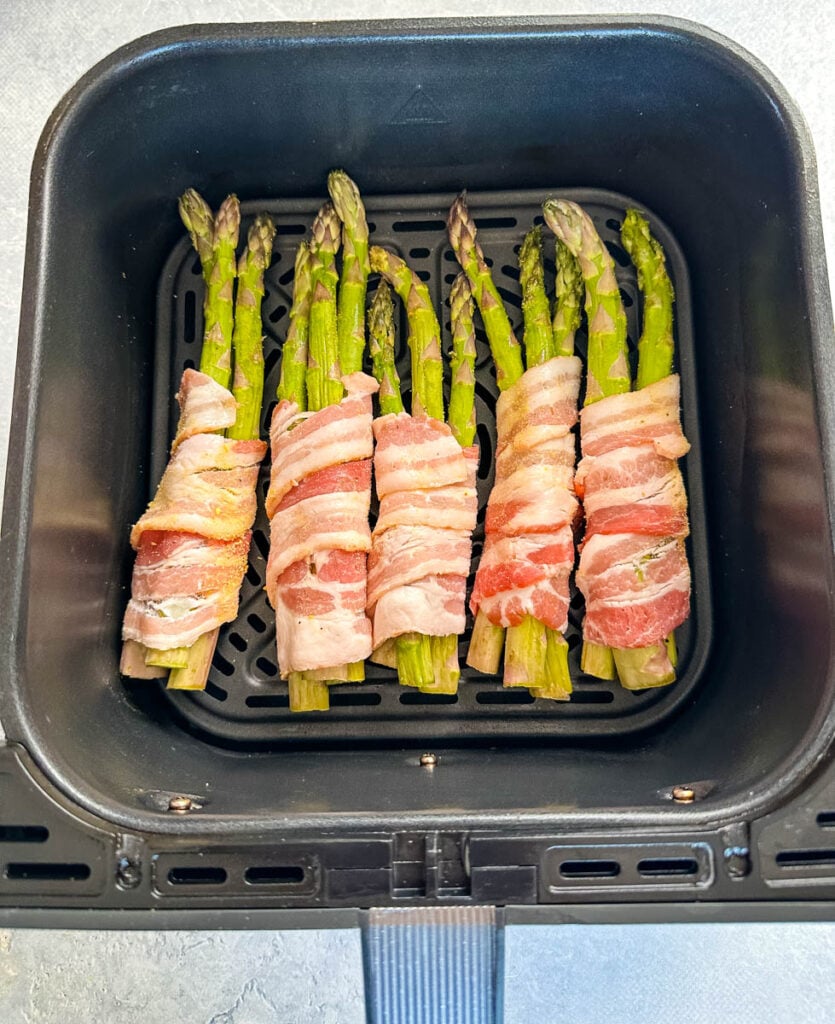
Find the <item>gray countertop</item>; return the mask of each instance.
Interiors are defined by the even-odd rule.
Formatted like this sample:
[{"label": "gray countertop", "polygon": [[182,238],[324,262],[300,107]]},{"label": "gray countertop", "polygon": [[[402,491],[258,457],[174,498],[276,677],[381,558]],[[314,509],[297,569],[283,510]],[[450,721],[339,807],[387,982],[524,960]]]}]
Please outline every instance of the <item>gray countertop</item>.
[{"label": "gray countertop", "polygon": [[[364,1020],[360,945],[358,932],[128,933],[0,930],[0,1019],[9,1024],[59,1021],[166,1022],[206,1021],[212,1024],[347,1022]],[[558,1019],[583,1024],[607,1021],[712,1021],[729,1011],[738,1022],[831,1019],[824,1008],[832,999],[835,928],[812,924],[799,926],[667,926],[623,926],[616,936],[609,926],[511,929],[507,942],[507,1020]],[[200,22],[560,14],[635,14],[636,2],[583,3],[462,0],[357,0],[348,8],[326,0],[314,6],[298,0],[109,0],[3,0],[0,4],[0,244],[0,483],[3,487],[20,304],[29,171],[37,139],[55,103],[82,73],[121,44],[161,27]],[[817,152],[825,239],[829,254],[835,253],[835,78],[830,69],[835,39],[835,6],[828,0],[764,3],[760,0],[654,0],[652,12],[697,20],[741,43],[772,70],[795,99],[808,122]],[[680,963],[718,980],[716,986],[670,983],[670,973]],[[709,944],[715,954],[707,965],[702,955]],[[612,961],[612,948],[624,953]]]}]

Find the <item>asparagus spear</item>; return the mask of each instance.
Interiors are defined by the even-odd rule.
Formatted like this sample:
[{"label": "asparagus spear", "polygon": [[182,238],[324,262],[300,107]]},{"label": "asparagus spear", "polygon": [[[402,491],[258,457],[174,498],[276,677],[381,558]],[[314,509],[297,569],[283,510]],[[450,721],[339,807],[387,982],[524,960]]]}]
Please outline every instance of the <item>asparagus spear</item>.
[{"label": "asparagus spear", "polygon": [[411,356],[412,384],[412,415],[417,416],[425,415],[442,421],[444,417],[443,394],[443,367],[441,355],[440,328],[427,287],[402,259],[393,253],[378,246],[372,246],[370,253],[371,268],[389,283],[401,299],[406,310],[409,327],[409,345]]},{"label": "asparagus spear", "polygon": [[[533,692],[536,697],[563,700],[568,699],[572,691],[568,661],[568,647],[561,633],[547,627],[528,616],[519,627],[512,627],[508,632],[505,667],[505,685],[526,685],[524,679],[530,677]],[[523,339],[527,366],[540,365],[558,354],[545,287],[541,227],[535,226],[526,235],[519,253],[520,279],[523,297],[524,331]]]},{"label": "asparagus spear", "polygon": [[[289,317],[289,325],[282,352],[282,360],[277,395],[278,399],[296,403],[300,411],[306,411],[310,377],[315,374],[308,364],[314,272],[318,264],[318,258],[314,255],[310,244],[303,242],[298,247],[295,262],[293,297]],[[317,673],[290,672],[288,682],[290,709],[295,712],[329,710],[329,691],[326,680],[319,679]],[[324,317],[317,318],[317,331],[321,327]],[[321,377],[317,375],[316,379],[321,391]],[[317,347],[321,347],[321,338],[317,337]]]},{"label": "asparagus spear", "polygon": [[342,236],[343,246],[342,270],[338,299],[338,341],[340,365],[343,375],[361,371],[365,341],[365,308],[367,281],[370,267],[368,253],[369,235],[364,206],[357,186],[344,171],[334,170],[328,176],[328,189],[334,206],[343,226]]},{"label": "asparagus spear", "polygon": [[451,382],[448,422],[454,436],[463,449],[473,445],[476,428],[475,403],[475,377],[476,343],[473,321],[473,302],[472,293],[465,274],[459,273],[452,286],[450,294],[451,324],[452,329]]},{"label": "asparagus spear", "polygon": [[[259,215],[249,229],[246,247],[237,265],[239,279],[234,314],[232,341],[235,365],[233,392],[238,403],[235,423],[226,431],[229,437],[242,440],[257,440],[260,435],[260,421],[264,376],[263,341],[261,310],[264,293],[263,275],[271,260],[275,227],[268,215]],[[219,631],[213,630],[199,638],[188,650],[185,663],[172,668],[167,685],[169,689],[205,689]]]},{"label": "asparagus spear", "polygon": [[[453,203],[449,212],[447,224],[450,243],[470,285],[472,293],[481,314],[496,368],[499,389],[504,390],[520,378],[524,370],[519,343],[514,335],[506,312],[477,239],[477,229],[466,204],[466,194],[462,192]],[[478,611],[467,656],[467,664],[485,673],[494,674],[499,670],[505,637],[504,629],[490,623],[483,611]]]},{"label": "asparagus spear", "polygon": [[[613,262],[587,214],[576,204],[559,200],[547,200],[544,207],[546,222],[579,260],[586,288],[586,311],[589,324],[587,404],[612,394],[622,393],[631,389],[626,342],[626,320],[614,272]],[[652,645],[646,648],[612,650],[604,646],[587,642],[583,646],[581,666],[585,672],[600,678],[615,679],[615,670],[625,688],[636,689],[664,685],[675,680],[675,671],[665,645]],[[649,356],[654,366],[661,368],[668,364],[656,352],[654,341],[667,348],[671,342],[665,332],[652,330],[644,343],[644,361]],[[654,292],[659,304],[669,301],[671,321],[672,287]],[[655,265],[651,274],[647,264],[647,282],[660,280]],[[666,318],[653,316],[653,327],[663,326]],[[629,244],[636,236],[631,231],[640,227],[633,217]]]},{"label": "asparagus spear", "polygon": [[500,390],[504,390],[515,382],[523,373],[523,369],[520,346],[514,335],[505,309],[494,283],[483,253],[476,237],[477,230],[466,203],[466,194],[462,192],[453,203],[448,216],[448,232],[450,243],[461,266],[467,276],[476,302],[480,311],[497,371],[497,380]]},{"label": "asparagus spear", "polygon": [[631,388],[627,343],[627,323],[611,257],[588,216],[576,203],[549,198],[543,206],[546,223],[579,261],[586,288],[586,309],[589,333],[587,381],[585,400],[586,405],[610,395],[628,392]]},{"label": "asparagus spear", "polygon": [[537,365],[545,362],[556,354],[549,302],[545,287],[542,248],[542,229],[538,225],[531,228],[525,237],[519,252],[520,283],[522,290],[522,306],[524,321],[524,341],[527,366]]},{"label": "asparagus spear", "polygon": [[[314,221],[310,246],[312,290],[310,302],[308,332],[307,408],[313,412],[339,402],[343,396],[337,322],[337,298],[338,278],[335,259],[340,243],[340,222],[332,202],[326,202],[319,211]],[[329,706],[328,682],[361,681],[364,677],[364,666],[343,664],[309,672],[291,672],[289,676],[290,706],[293,711],[327,710]]]},{"label": "asparagus spear", "polygon": [[[192,188],[180,198],[179,209],[181,218],[199,255],[206,288],[204,298],[204,335],[199,369],[228,389],[231,377],[233,318],[232,298],[236,273],[235,250],[237,246],[240,221],[240,210],[237,198],[233,195],[227,196],[215,217],[205,200]],[[198,648],[179,649],[168,651],[146,650],[146,664],[172,668],[168,688],[204,689],[208,673],[206,650],[210,664],[219,630],[215,630],[196,641]]]},{"label": "asparagus spear", "polygon": [[298,246],[295,262],[293,298],[289,316],[289,325],[283,348],[277,397],[281,400],[294,401],[301,410],[305,410],[307,397],[306,386],[309,322],[312,287],[311,263],[312,258],[308,242],[303,242]]},{"label": "asparagus spear", "polygon": [[[412,398],[413,414],[443,419],[442,364],[440,346],[440,328],[427,289],[405,263],[393,254],[374,246],[371,251],[371,265],[383,278],[371,311],[371,348],[374,373],[381,386],[381,412],[400,412],[403,408],[394,361],[393,309],[387,282],[391,283],[405,305],[410,328],[409,340],[413,381]],[[472,322],[472,300],[464,277],[451,297],[453,328],[453,375],[450,404],[450,428],[462,448],[472,444],[475,432],[474,392],[475,337]],[[457,635],[427,637],[417,633],[409,633],[396,638],[395,645],[398,674],[401,684],[415,686],[427,692],[456,693],[460,676]]]},{"label": "asparagus spear", "polygon": [[340,377],[337,318],[337,294],[338,278],[335,259],[340,243],[340,223],[332,203],[326,202],[317,214],[312,229],[313,238],[310,245],[312,257],[311,267],[313,288],[310,311],[307,386],[309,411],[317,411],[342,399],[344,389]]},{"label": "asparagus spear", "polygon": [[556,242],[556,276],[555,285],[556,297],[553,327],[555,345],[558,355],[573,355],[575,334],[580,327],[585,290],[579,262],[563,242],[557,237]]},{"label": "asparagus spear", "polygon": [[[638,347],[637,388],[645,387],[667,376],[672,372],[674,347],[673,326],[674,289],[666,269],[665,256],[661,245],[651,234],[648,222],[636,209],[628,209],[621,230],[621,240],[637,270],[639,286],[643,295],[643,322]],[[670,635],[665,642],[640,649],[614,650],[614,658],[622,685],[630,690],[666,685],[675,680],[677,655],[674,636]]]},{"label": "asparagus spear", "polygon": [[383,278],[380,282],[372,304],[369,320],[369,343],[374,377],[379,383],[379,396],[380,410],[383,415],[400,413],[404,411],[400,387],[400,382],[395,363],[394,308],[389,284]]},{"label": "asparagus spear", "polygon": [[642,331],[638,344],[637,388],[643,388],[672,374],[674,349],[673,326],[673,313],[674,293],[672,283],[667,272],[665,256],[661,244],[651,235],[648,221],[636,209],[628,209],[621,230],[621,240],[637,270],[639,287],[643,295],[643,320]]},{"label": "asparagus spear", "polygon": [[215,218],[213,237],[213,261],[208,277],[204,308],[206,319],[204,325],[204,338],[200,364],[201,371],[212,377],[226,389],[230,386],[232,367],[232,341],[234,318],[233,290],[237,270],[236,259],[240,222],[240,207],[236,196],[230,195],[222,203]]},{"label": "asparagus spear", "polygon": [[[448,422],[454,437],[462,448],[469,448],[474,442],[476,429],[475,400],[475,377],[476,341],[473,320],[474,305],[471,290],[466,276],[462,271],[455,280],[450,291],[452,346],[450,359],[451,379]],[[431,637],[434,684],[424,689],[433,692],[453,694],[457,692],[460,676],[458,648],[460,640],[456,634]]]},{"label": "asparagus spear", "polygon": [[[440,342],[440,327],[427,289],[414,272],[397,255],[374,245],[370,251],[371,268],[395,289],[406,309],[409,326],[409,343],[412,372],[412,415],[443,419],[442,366]],[[397,637],[395,643],[400,684],[424,689],[432,686],[435,680],[431,638],[412,631]],[[394,334],[393,320],[389,319],[384,335],[392,342],[386,348],[386,364],[394,368],[393,340]],[[393,314],[381,301],[379,315]],[[378,335],[378,341],[383,342],[383,337]],[[378,377],[382,386],[385,379]]]},{"label": "asparagus spear", "polygon": [[[631,389],[626,332],[626,319],[611,257],[588,216],[576,203],[549,198],[543,206],[546,223],[579,263],[585,286],[585,305],[589,330],[587,381],[585,400],[586,406],[611,394],[627,392]],[[580,666],[585,673],[604,679],[615,679],[615,670],[612,650],[604,646],[584,641]]]},{"label": "asparagus spear", "polygon": [[260,435],[260,421],[264,380],[263,335],[261,308],[264,295],[264,273],[271,261],[275,225],[269,216],[263,214],[258,216],[249,231],[247,245],[238,263],[238,285],[235,308],[235,319],[233,335],[234,371],[233,393],[238,403],[235,423],[227,432],[230,438],[246,440],[257,439]]}]

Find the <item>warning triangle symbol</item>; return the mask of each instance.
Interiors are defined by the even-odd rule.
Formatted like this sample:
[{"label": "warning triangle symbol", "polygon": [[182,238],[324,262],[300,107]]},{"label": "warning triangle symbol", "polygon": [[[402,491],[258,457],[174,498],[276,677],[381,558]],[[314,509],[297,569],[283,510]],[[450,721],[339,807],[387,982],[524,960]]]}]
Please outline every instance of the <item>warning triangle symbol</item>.
[{"label": "warning triangle symbol", "polygon": [[443,115],[440,109],[436,104],[427,94],[421,85],[418,85],[407,101],[391,121],[394,124],[418,123],[429,124],[444,124],[448,121]]}]

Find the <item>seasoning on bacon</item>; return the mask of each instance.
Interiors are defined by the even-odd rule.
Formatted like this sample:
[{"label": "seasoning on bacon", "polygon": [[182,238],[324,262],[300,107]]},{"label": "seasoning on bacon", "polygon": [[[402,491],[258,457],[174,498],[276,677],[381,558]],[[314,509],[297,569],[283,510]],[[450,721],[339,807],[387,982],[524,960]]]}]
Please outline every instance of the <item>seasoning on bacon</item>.
[{"label": "seasoning on bacon", "polygon": [[639,390],[605,398],[581,410],[582,458],[576,474],[577,491],[583,495],[587,526],[576,583],[586,598],[585,636],[594,643],[617,648],[641,648],[662,642],[689,615],[690,577],[684,542],[689,532],[687,499],[677,459],[690,449],[682,430],[679,415],[679,378],[674,373]]},{"label": "seasoning on bacon", "polygon": [[131,531],[131,544],[137,552],[130,598],[123,623],[123,638],[160,651],[191,646],[201,635],[235,619],[240,587],[246,569],[251,527],[256,513],[255,482],[267,446],[260,441],[236,441],[216,434],[234,424],[237,404],[232,394],[206,374],[189,368],[184,372],[177,398],[181,413],[170,459],[151,504]]}]

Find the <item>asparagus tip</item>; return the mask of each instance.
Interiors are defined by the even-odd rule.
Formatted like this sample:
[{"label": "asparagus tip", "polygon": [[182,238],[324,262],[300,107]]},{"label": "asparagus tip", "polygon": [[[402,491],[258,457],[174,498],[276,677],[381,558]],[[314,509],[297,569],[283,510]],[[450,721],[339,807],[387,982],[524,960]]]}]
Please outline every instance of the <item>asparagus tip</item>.
[{"label": "asparagus tip", "polygon": [[214,225],[214,239],[215,245],[225,242],[233,248],[237,247],[240,225],[240,202],[234,193],[227,196],[219,208]]}]

